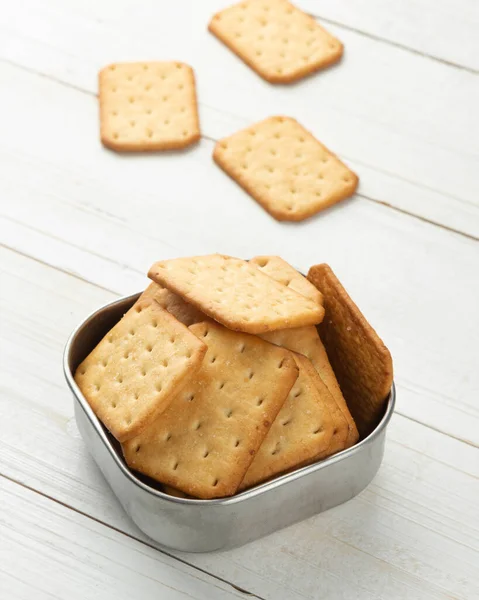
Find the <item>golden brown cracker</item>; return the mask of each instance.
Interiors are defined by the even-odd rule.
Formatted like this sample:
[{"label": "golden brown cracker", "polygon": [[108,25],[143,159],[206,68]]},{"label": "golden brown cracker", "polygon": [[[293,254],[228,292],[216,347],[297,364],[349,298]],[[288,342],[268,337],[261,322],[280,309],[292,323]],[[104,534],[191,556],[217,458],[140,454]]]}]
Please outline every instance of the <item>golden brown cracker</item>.
[{"label": "golden brown cracker", "polygon": [[138,300],[140,302],[146,299],[154,299],[159,305],[170,313],[179,321],[187,326],[204,321],[207,317],[200,311],[167,288],[159,284],[152,282],[141,295]]},{"label": "golden brown cracker", "polygon": [[308,15],[285,0],[250,0],[241,2],[214,15],[209,24],[209,30],[249,66],[266,80],[272,83],[288,83],[299,79],[329,65],[338,61],[342,57],[343,49],[341,42],[320,26],[312,16]]},{"label": "golden brown cracker", "polygon": [[338,443],[334,445],[335,451],[350,447],[358,441],[359,434],[356,425],[341,391],[327,354],[315,326],[304,327],[286,330],[280,330],[264,334],[260,337],[273,343],[304,355],[310,360],[322,380],[327,387],[335,401],[344,418],[336,418],[338,432],[335,439],[339,439]]},{"label": "golden brown cracker", "polygon": [[182,148],[199,140],[200,136],[194,73],[190,66],[180,62],[142,62],[140,63],[115,63],[104,68],[99,74],[99,93],[101,141],[106,147],[118,151],[150,151]]},{"label": "golden brown cracker", "polygon": [[192,498],[192,496],[190,496],[179,490],[167,485],[162,485],[162,490],[164,493],[174,497],[181,498]]},{"label": "golden brown cracker", "polygon": [[313,459],[327,451],[331,443],[334,425],[328,406],[336,406],[328,390],[319,377],[308,359],[296,353],[294,357],[299,370],[299,375],[285,402],[244,477],[239,489],[245,489],[251,487]]},{"label": "golden brown cracker", "polygon": [[304,296],[322,305],[322,293],[302,275],[288,263],[278,256],[257,256],[248,261],[259,268],[267,275]]},{"label": "golden brown cracker", "polygon": [[279,116],[266,119],[219,141],[215,146],[213,157],[217,164],[267,211],[278,220],[301,221],[350,196],[355,192],[358,182],[357,176],[309,132],[292,118]]},{"label": "golden brown cracker", "polygon": [[344,395],[358,428],[361,437],[367,436],[374,428],[382,417],[393,380],[393,368],[391,356],[387,348],[347,293],[329,266],[325,264],[312,266],[307,277],[323,294],[327,316],[319,329],[321,337],[327,350],[328,356]]},{"label": "golden brown cracker", "polygon": [[136,303],[100,342],[78,367],[75,374],[75,381],[95,413],[104,424],[119,441],[124,441],[135,436],[167,408],[174,396],[198,371],[207,347],[189,330],[155,302],[148,300],[141,303]]},{"label": "golden brown cracker", "polygon": [[276,329],[319,323],[324,315],[323,307],[263,274],[258,268],[241,259],[216,254],[214,255],[173,259],[155,263],[150,270],[149,277],[155,281],[167,287],[207,315],[231,329],[251,333],[259,333]]},{"label": "golden brown cracker", "polygon": [[231,495],[235,493],[257,451],[283,404],[298,375],[298,371],[292,353],[250,335],[231,331],[215,323],[209,322],[192,325],[189,329],[209,347],[202,365],[193,382],[181,391],[166,411],[143,433],[123,445],[123,452],[129,466],[167,485],[199,498],[211,498]]}]

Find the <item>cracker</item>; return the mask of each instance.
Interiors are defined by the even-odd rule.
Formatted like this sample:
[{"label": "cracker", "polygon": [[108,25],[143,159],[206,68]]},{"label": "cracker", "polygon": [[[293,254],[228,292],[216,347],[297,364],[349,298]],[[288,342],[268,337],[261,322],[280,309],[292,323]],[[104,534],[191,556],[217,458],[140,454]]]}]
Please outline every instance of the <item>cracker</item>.
[{"label": "cracker", "polygon": [[97,416],[120,442],[135,436],[167,408],[174,396],[198,371],[207,347],[189,330],[155,302],[149,300],[134,305],[103,339],[78,367],[75,374],[75,381]]},{"label": "cracker", "polygon": [[213,157],[217,164],[267,211],[278,220],[301,221],[350,196],[355,192],[358,182],[357,176],[332,153],[294,119],[287,117],[276,116],[267,119],[238,132],[218,142],[215,147]]},{"label": "cracker", "polygon": [[99,74],[99,92],[101,141],[106,147],[118,151],[150,151],[183,148],[199,140],[200,136],[194,74],[191,67],[181,62],[143,62],[141,63],[120,63],[108,65]]},{"label": "cracker", "polygon": [[204,321],[206,317],[203,313],[185,301],[179,296],[160,284],[152,282],[140,296],[138,302],[148,299],[154,299],[159,305],[170,313],[179,321],[188,326],[192,324]]},{"label": "cracker", "polygon": [[174,497],[181,498],[192,498],[192,497],[179,490],[167,485],[162,485],[162,490],[164,493]]},{"label": "cracker", "polygon": [[150,270],[149,277],[155,281],[167,287],[206,314],[230,329],[252,333],[258,333],[320,322],[324,315],[323,307],[263,274],[258,268],[240,259],[217,254],[206,256],[174,259],[155,263]]},{"label": "cracker", "polygon": [[329,266],[325,264],[312,266],[308,274],[308,279],[320,289],[323,294],[327,317],[319,329],[321,337],[326,347],[330,361],[362,438],[367,436],[375,427],[383,415],[393,379],[393,368],[391,356],[387,348],[347,293]]},{"label": "cracker", "polygon": [[322,293],[302,275],[288,263],[278,256],[257,256],[248,261],[259,268],[267,275],[304,296],[322,305]]},{"label": "cracker", "polygon": [[209,23],[209,30],[256,72],[266,80],[272,83],[287,83],[297,80],[339,60],[343,52],[343,44],[319,25],[313,17],[308,15],[285,0],[251,0],[239,3],[216,14]]},{"label": "cracker", "polygon": [[208,350],[201,368],[197,373],[194,381],[184,388],[160,418],[139,436],[123,445],[123,452],[129,466],[163,483],[187,494],[201,498],[211,498],[231,495],[235,493],[249,466],[284,402],[298,375],[298,369],[290,352],[250,335],[231,331],[215,323],[201,323],[190,326],[190,330],[207,344]]},{"label": "cracker", "polygon": [[326,452],[331,442],[334,426],[328,406],[335,404],[329,392],[306,357],[296,354],[294,358],[299,369],[299,375],[278,415],[250,466],[239,488],[244,489],[265,481],[274,476],[290,470],[298,465],[303,464]]},{"label": "cracker", "polygon": [[270,332],[262,335],[263,339],[304,355],[309,359],[323,382],[327,387],[336,404],[337,408],[329,407],[336,423],[336,430],[331,448],[328,455],[349,447],[355,444],[358,440],[358,430],[348,407],[329,361],[328,356],[319,336],[317,329],[313,326]]}]

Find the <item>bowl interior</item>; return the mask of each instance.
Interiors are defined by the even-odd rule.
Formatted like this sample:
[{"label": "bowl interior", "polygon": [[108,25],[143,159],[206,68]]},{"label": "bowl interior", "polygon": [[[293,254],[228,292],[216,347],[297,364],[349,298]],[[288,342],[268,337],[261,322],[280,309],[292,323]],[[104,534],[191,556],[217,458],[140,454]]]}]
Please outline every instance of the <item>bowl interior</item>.
[{"label": "bowl interior", "polygon": [[[160,483],[139,473],[131,471],[124,460],[120,444],[109,432],[92,412],[87,402],[74,382],[73,376],[78,366],[101,340],[131,307],[141,294],[138,293],[115,301],[101,308],[88,317],[72,334],[65,348],[64,361],[64,369],[67,382],[79,402],[96,428],[102,431],[117,461],[121,463],[124,471],[128,473],[130,477],[141,482],[156,491],[163,491]],[[278,477],[271,481],[259,485],[251,490],[256,490],[279,480],[285,480],[300,471],[308,471],[313,467],[323,465],[354,450],[361,443],[374,436],[375,432],[385,427],[391,416],[394,409],[395,399],[395,391],[393,386],[381,420],[375,430],[353,447],[338,453],[326,460],[296,470],[289,474]],[[250,490],[246,491],[234,497],[237,497],[248,494]],[[192,502],[206,502],[194,500]]]}]

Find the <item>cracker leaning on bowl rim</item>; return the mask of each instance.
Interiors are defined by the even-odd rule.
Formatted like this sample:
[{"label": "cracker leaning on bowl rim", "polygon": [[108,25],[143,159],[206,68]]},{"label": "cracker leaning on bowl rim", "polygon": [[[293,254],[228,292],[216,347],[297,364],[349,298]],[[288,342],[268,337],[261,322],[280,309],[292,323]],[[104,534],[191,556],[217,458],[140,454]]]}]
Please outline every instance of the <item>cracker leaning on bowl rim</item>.
[{"label": "cracker leaning on bowl rim", "polygon": [[75,373],[75,382],[97,416],[119,441],[124,441],[136,435],[165,410],[179,390],[193,377],[200,366],[207,348],[196,336],[154,301],[148,300],[137,302],[107,334],[78,367]]},{"label": "cracker leaning on bowl rim", "polygon": [[308,326],[299,328],[280,330],[260,335],[263,339],[305,356],[310,360],[318,375],[331,394],[342,416],[338,416],[333,408],[332,410],[334,414],[338,431],[333,441],[339,440],[330,450],[328,455],[343,449],[349,448],[357,442],[359,437],[358,430],[342,393],[334,372],[329,361],[326,351],[315,326]]},{"label": "cracker leaning on bowl rim", "polygon": [[[300,353],[310,359],[321,379],[326,385],[343,415],[343,419],[336,415],[336,411],[332,409],[337,423],[336,427],[337,431],[328,455],[353,445],[358,441],[358,431],[339,386],[333,370],[329,362],[326,351],[315,326],[307,326],[298,328],[279,330],[260,335],[262,338],[293,351]],[[314,299],[316,298],[312,290],[316,290],[317,288],[288,263],[279,257],[264,256],[252,258],[250,262],[256,264],[271,277],[291,287],[300,293]],[[344,421],[347,421],[347,432],[344,444],[342,432]],[[323,298],[318,290],[322,304]]]},{"label": "cracker leaning on bowl rim", "polygon": [[298,354],[292,354],[299,369],[299,375],[279,413],[247,471],[239,489],[244,489],[254,486],[310,460],[327,451],[330,446],[335,426],[329,408],[336,405],[325,385],[321,381],[307,358]]},{"label": "cracker leaning on bowl rim", "polygon": [[291,353],[251,335],[231,331],[216,323],[206,322],[190,326],[190,331],[204,341],[208,349],[202,365],[192,382],[179,393],[165,412],[142,433],[122,446],[125,458],[130,467],[187,494],[206,499],[234,494],[298,376],[298,369]]},{"label": "cracker leaning on bowl rim", "polygon": [[324,315],[323,307],[283,285],[261,272],[257,267],[243,260],[223,255],[211,255],[167,260],[154,263],[148,274],[151,279],[167,287],[207,315],[230,329],[250,333],[261,333],[276,329],[319,323]]},{"label": "cracker leaning on bowl rim", "polygon": [[358,429],[362,437],[367,436],[377,425],[384,411],[393,380],[393,368],[391,356],[387,348],[350,297],[328,264],[320,264],[310,267],[308,278],[323,294],[327,317],[319,327],[319,331],[327,351],[328,356]]}]

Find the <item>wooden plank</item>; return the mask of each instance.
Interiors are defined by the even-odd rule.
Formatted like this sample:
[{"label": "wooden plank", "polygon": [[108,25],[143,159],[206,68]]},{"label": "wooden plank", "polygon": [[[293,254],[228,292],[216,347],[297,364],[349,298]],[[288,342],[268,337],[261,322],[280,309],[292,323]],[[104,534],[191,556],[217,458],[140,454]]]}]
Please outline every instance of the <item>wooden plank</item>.
[{"label": "wooden plank", "polygon": [[340,2],[333,0],[298,0],[297,4],[305,10],[318,17],[327,25],[327,20],[352,28],[361,32],[452,64],[479,72],[479,38],[477,34],[479,27],[479,7],[477,3],[464,0],[453,2],[446,0],[404,0],[399,3],[389,0],[347,0]]},{"label": "wooden plank", "polygon": [[[115,4],[115,19],[78,9],[78,14],[54,0],[29,5],[29,18],[26,24],[15,11],[20,10],[14,2],[9,6],[10,16],[0,49],[0,57],[40,72],[91,93],[96,93],[96,76],[98,68],[111,61],[173,56],[191,62],[197,71],[202,128],[205,135],[217,139],[240,127],[273,113],[287,113],[298,118],[358,171],[361,177],[360,194],[474,236],[479,236],[478,186],[475,170],[478,152],[477,139],[469,133],[479,126],[474,108],[479,102],[478,78],[471,74],[365,37],[353,31],[332,31],[340,36],[348,49],[341,65],[293,86],[272,86],[262,81],[206,31],[204,26],[214,7],[207,3],[176,3],[169,6],[169,18],[144,18],[142,11],[131,11],[127,0]],[[8,85],[15,106],[22,91],[21,77],[6,70],[4,77],[15,77]],[[97,110],[88,131],[97,142]],[[62,109],[72,109],[72,100],[63,100]],[[154,10],[163,10],[156,2]]]},{"label": "wooden plank", "polygon": [[[478,549],[478,522],[475,503],[479,491],[477,449],[397,415],[390,426],[384,464],[372,485],[356,499],[340,507],[239,549],[210,555],[173,554],[192,564],[265,598],[289,597],[294,600],[307,597],[382,598],[381,590],[387,588],[389,598],[471,598],[477,593],[479,583],[474,567]],[[69,331],[87,312],[112,298],[113,294],[14,253],[3,250],[1,255],[2,275],[2,344],[9,350],[3,361],[2,390],[0,397],[0,417],[3,433],[0,441],[1,473],[140,539],[145,540],[125,515],[89,456],[73,421],[73,409],[61,372],[61,351]]]},{"label": "wooden plank", "polygon": [[[279,253],[305,271],[313,263],[325,260],[331,263],[392,350],[399,384],[404,383],[397,406],[402,413],[462,439],[478,442],[476,405],[477,373],[473,376],[474,338],[479,318],[474,306],[479,284],[471,275],[478,269],[479,252],[476,243],[357,198],[339,205],[310,222],[292,225],[277,223],[239,189],[211,161],[212,142],[205,140],[196,148],[184,153],[135,157],[117,155],[102,149],[96,137],[96,102],[91,98],[8,67],[4,70],[13,76],[0,100],[7,103],[6,113],[18,115],[6,122],[0,144],[0,155],[4,171],[0,184],[1,195],[10,200],[2,207],[6,220],[4,238],[11,247],[119,293],[130,293],[144,286],[144,275],[152,261],[177,255],[219,251],[242,257],[267,253]],[[445,330],[441,327],[460,294],[463,309],[455,317],[455,326]],[[40,107],[28,107],[33,88]],[[51,131],[53,121],[60,125]]]},{"label": "wooden plank", "polygon": [[243,594],[228,585],[120,533],[11,481],[0,477],[0,555],[2,559],[0,569],[0,588],[4,598],[39,599],[81,599],[97,597],[114,600],[125,598],[157,599],[162,597],[174,600],[183,600],[190,598],[205,600],[243,598]]}]

